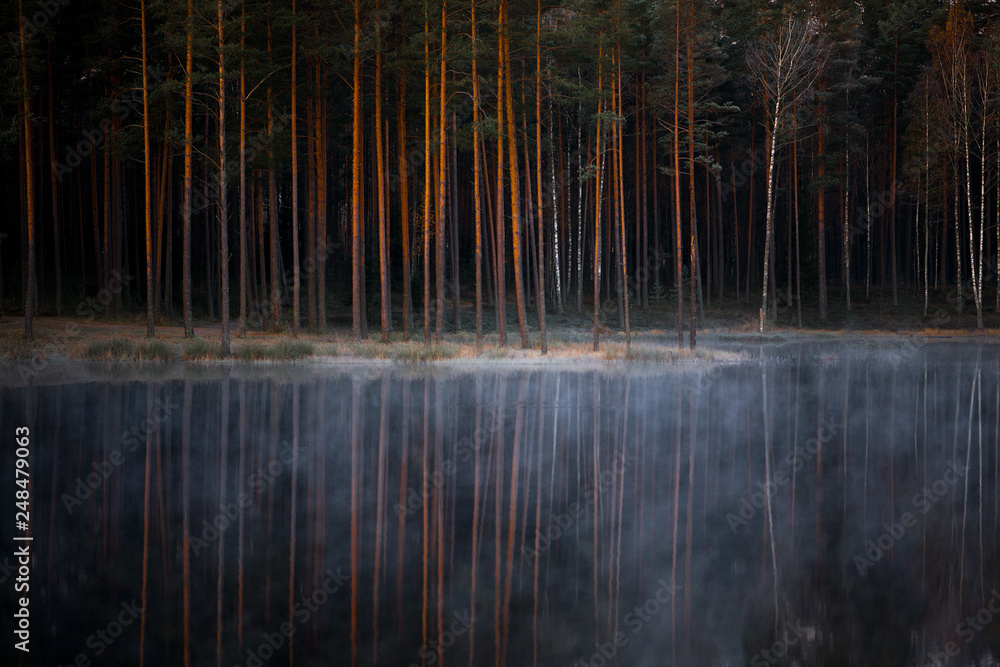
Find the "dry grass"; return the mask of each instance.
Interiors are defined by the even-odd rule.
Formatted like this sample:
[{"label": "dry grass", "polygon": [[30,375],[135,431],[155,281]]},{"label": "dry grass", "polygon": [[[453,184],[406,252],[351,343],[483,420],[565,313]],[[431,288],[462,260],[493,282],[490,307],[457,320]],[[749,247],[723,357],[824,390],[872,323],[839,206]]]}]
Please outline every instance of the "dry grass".
[{"label": "dry grass", "polygon": [[83,352],[83,357],[92,360],[103,360],[121,362],[150,361],[164,362],[176,360],[181,355],[177,347],[163,340],[150,340],[138,341],[128,338],[118,338],[90,343]]},{"label": "dry grass", "polygon": [[191,361],[201,361],[219,359],[221,356],[221,349],[220,344],[203,339],[195,338],[184,344],[182,358]]},{"label": "dry grass", "polygon": [[292,361],[301,360],[313,355],[315,346],[310,342],[295,340],[282,340],[270,345],[257,341],[252,341],[236,346],[233,351],[233,356],[242,361],[260,361],[264,360],[275,361]]}]

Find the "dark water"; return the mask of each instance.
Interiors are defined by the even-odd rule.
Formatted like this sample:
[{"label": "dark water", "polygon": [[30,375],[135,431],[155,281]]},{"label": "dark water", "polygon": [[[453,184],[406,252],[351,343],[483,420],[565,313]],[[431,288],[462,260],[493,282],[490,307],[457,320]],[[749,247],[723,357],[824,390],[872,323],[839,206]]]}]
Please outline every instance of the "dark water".
[{"label": "dark water", "polygon": [[[31,654],[16,652],[5,630],[4,665],[185,665],[289,665],[988,665],[1000,664],[1000,580],[997,537],[1000,524],[1000,346],[971,345],[917,347],[776,347],[749,361],[717,366],[597,371],[348,370],[326,367],[208,369],[164,380],[100,370],[94,380],[0,391],[5,499],[15,496],[13,428],[26,425],[31,432]],[[3,601],[14,610],[13,515],[3,519]]]}]

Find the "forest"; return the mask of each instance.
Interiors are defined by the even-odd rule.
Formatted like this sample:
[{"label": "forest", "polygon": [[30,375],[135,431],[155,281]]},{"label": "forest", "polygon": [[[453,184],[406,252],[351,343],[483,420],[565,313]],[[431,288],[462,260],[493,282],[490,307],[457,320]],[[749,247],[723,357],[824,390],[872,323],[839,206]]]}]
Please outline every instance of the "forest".
[{"label": "forest", "polygon": [[628,342],[637,312],[695,346],[698,326],[714,303],[752,314],[754,330],[803,325],[803,307],[824,323],[833,307],[848,312],[876,303],[913,303],[931,327],[940,303],[974,314],[979,329],[1000,306],[1000,34],[994,2],[889,1],[739,2],[704,0],[283,0],[17,1],[0,22],[5,39],[0,104],[1,217],[0,300],[4,316],[24,316],[24,335],[31,340],[35,315],[109,319],[143,315],[148,338],[173,325],[193,337],[195,321],[221,325],[222,353],[249,330],[296,335],[341,327],[355,338],[440,340],[444,332],[475,326],[478,348],[486,331],[517,343],[546,350],[546,313],[576,313],[579,328],[593,328],[594,348],[607,327],[623,330]]}]

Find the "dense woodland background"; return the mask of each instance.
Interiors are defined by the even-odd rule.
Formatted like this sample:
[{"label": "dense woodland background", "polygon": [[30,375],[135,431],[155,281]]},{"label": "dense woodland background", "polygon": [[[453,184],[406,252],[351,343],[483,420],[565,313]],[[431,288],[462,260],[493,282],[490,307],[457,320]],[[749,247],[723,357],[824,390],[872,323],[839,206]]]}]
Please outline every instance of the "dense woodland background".
[{"label": "dense woodland background", "polygon": [[629,330],[629,311],[662,312],[663,326],[689,327],[692,346],[698,318],[713,301],[747,305],[765,329],[782,306],[801,317],[803,301],[825,319],[831,299],[849,309],[875,297],[923,299],[925,316],[935,294],[983,314],[1000,309],[996,267],[1000,264],[1000,40],[995,3],[892,2],[530,1],[519,0],[187,1],[19,0],[0,18],[4,50],[0,106],[1,215],[0,302],[7,314],[25,312],[25,334],[31,338],[33,313],[110,318],[146,311],[149,336],[160,326],[222,321],[223,352],[229,352],[229,328],[323,332],[330,324],[350,325],[356,338],[375,328],[432,339],[461,324],[497,331],[504,345],[515,316],[522,346],[537,327],[545,350],[545,309],[593,315],[595,346],[602,323]]}]

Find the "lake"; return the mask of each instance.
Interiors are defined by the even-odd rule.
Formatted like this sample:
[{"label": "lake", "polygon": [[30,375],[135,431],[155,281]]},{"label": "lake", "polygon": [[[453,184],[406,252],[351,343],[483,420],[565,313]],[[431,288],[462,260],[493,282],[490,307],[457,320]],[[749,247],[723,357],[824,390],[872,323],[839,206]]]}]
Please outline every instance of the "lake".
[{"label": "lake", "polygon": [[[596,667],[604,665],[1000,665],[1000,578],[997,535],[1000,524],[1000,344],[859,341],[744,345],[748,358],[740,362],[571,366],[376,366],[319,364],[117,368],[76,365],[63,381],[0,389],[0,415],[5,439],[3,497],[16,495],[14,428],[30,428],[30,648],[28,656],[5,645],[6,664],[53,665],[525,665]],[[17,566],[8,527],[3,593],[12,609]]]}]

